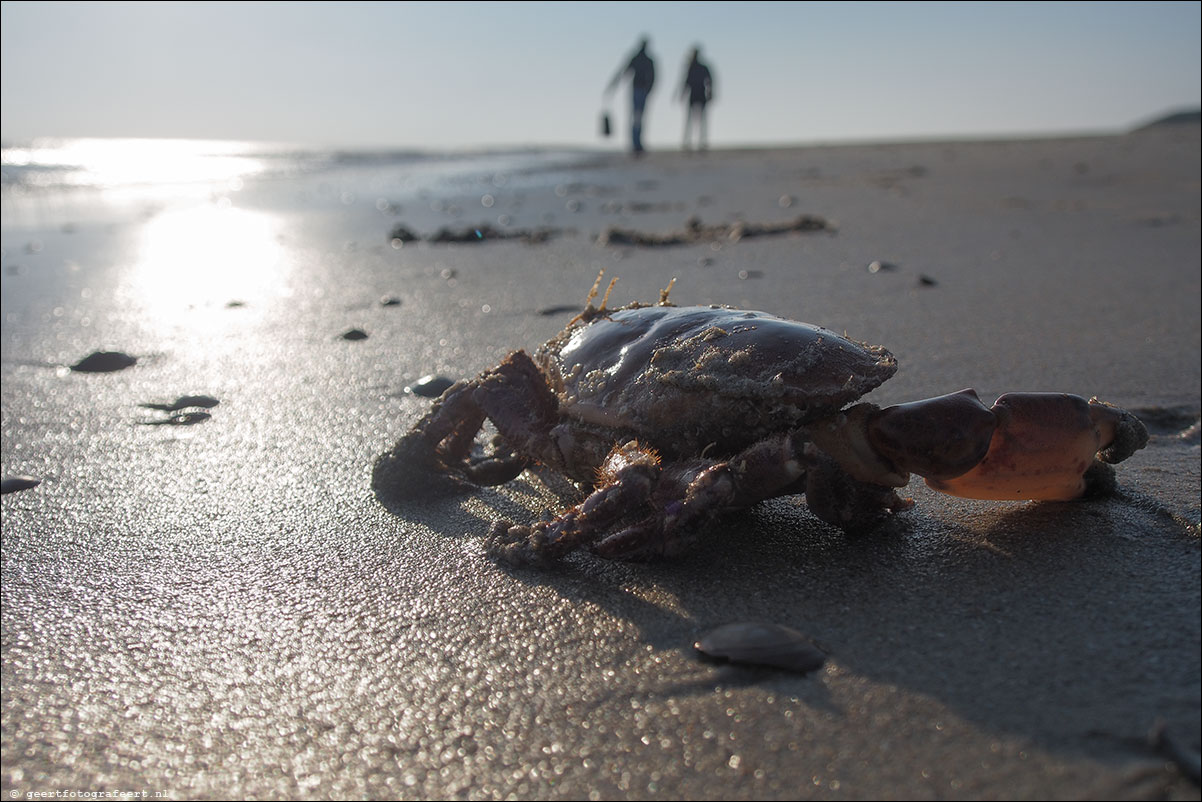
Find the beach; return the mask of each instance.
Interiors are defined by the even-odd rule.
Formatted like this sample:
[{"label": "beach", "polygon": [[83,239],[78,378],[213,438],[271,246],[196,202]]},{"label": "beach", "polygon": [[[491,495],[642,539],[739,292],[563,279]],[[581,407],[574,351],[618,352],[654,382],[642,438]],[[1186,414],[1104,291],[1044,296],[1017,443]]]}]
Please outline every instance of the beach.
[{"label": "beach", "polygon": [[[616,152],[483,154],[446,161],[369,158],[259,174],[237,169],[215,182],[5,191],[3,237],[2,475],[40,482],[3,496],[2,783],[6,799],[145,794],[148,798],[659,799],[1199,799],[1196,768],[1202,717],[1202,569],[1199,550],[1202,347],[1199,126],[1188,123],[1119,135],[1052,139],[840,145],[650,154],[637,160]],[[574,554],[552,568],[501,566],[484,551],[484,534],[498,517],[528,523],[582,499],[563,479],[536,469],[504,485],[397,505],[372,492],[372,466],[433,403],[406,390],[428,374],[465,380],[551,338],[578,313],[599,273],[618,279],[609,304],[653,303],[670,281],[675,304],[727,304],[812,323],[891,350],[900,370],[866,399],[885,406],[974,387],[987,405],[1006,391],[1056,391],[1103,399],[1138,414],[1153,437],[1117,469],[1118,493],[1089,501],[997,503],[950,498],[911,481],[914,505],[871,534],[851,538],[808,513],[803,497],[778,498],[721,518],[686,555],[642,564]],[[703,660],[693,643],[718,625],[764,620],[801,630],[828,655],[821,669],[805,673]],[[89,374],[69,367],[96,351],[129,354],[136,364]],[[155,410],[189,394],[209,404]],[[802,216],[824,225],[791,231]]]}]

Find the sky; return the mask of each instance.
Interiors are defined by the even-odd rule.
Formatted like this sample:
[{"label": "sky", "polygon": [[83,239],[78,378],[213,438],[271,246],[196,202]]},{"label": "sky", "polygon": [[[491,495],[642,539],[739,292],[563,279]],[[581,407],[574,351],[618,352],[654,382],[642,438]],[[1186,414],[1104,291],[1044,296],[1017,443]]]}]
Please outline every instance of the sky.
[{"label": "sky", "polygon": [[715,100],[708,111],[712,146],[968,138],[1123,131],[1169,112],[1202,105],[1202,2],[895,2],[633,2],[429,2],[332,3],[192,2],[3,2],[0,23],[0,135],[7,144],[43,137],[153,137],[254,140],[352,148],[456,149],[495,146],[603,146],[598,117],[609,110],[623,139],[628,111],[628,85],[607,98],[603,90],[645,34],[658,68],[644,135],[650,147],[679,144],[685,109],[676,98],[688,49],[698,44],[715,77]]}]

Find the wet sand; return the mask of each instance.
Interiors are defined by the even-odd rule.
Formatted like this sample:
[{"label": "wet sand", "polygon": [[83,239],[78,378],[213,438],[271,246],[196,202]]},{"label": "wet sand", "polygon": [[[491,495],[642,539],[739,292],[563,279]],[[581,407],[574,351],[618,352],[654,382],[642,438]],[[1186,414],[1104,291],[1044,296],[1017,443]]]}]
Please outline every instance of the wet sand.
[{"label": "wet sand", "polygon": [[[41,484],[3,495],[3,794],[136,791],[168,798],[1048,798],[1199,798],[1182,768],[1199,750],[1202,627],[1199,546],[1200,269],[1199,128],[1195,125],[1114,137],[1012,142],[931,143],[599,157],[519,193],[498,182],[424,205],[301,201],[288,187],[246,188],[234,206],[271,231],[190,260],[209,243],[185,227],[163,253],[186,267],[164,286],[138,260],[160,215],[4,235],[3,477],[34,476]],[[471,377],[518,347],[534,348],[569,321],[601,268],[620,279],[610,302],[651,301],[675,277],[674,302],[735,304],[818,324],[891,349],[902,367],[870,400],[887,404],[975,387],[987,401],[1008,390],[1056,390],[1103,398],[1140,414],[1154,435],[1148,447],[1118,467],[1119,495],[1089,502],[1004,504],[958,500],[910,484],[917,505],[868,537],[848,538],[809,515],[802,499],[779,499],[723,520],[684,558],[634,565],[575,554],[554,570],[501,568],[485,556],[481,538],[495,517],[525,521],[577,497],[553,476],[528,472],[507,486],[399,507],[382,505],[369,488],[372,464],[431,404],[404,389],[428,374]],[[829,657],[810,675],[702,661],[692,643],[730,621],[768,621],[804,631]],[[531,240],[429,241],[434,232],[484,228],[555,231]],[[137,364],[108,373],[77,373],[66,368],[94,352],[126,352]],[[272,265],[262,282],[220,272],[255,246]],[[657,243],[693,229],[690,218],[723,235]],[[805,214],[824,220],[830,230],[783,231]],[[391,242],[398,224],[420,237]],[[651,237],[605,238],[610,228]]]}]

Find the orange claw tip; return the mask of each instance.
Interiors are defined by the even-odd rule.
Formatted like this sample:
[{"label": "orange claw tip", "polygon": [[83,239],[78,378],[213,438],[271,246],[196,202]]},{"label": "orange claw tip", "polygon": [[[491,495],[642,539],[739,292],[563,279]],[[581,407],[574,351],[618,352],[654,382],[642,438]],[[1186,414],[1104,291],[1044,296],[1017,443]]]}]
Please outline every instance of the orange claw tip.
[{"label": "orange claw tip", "polygon": [[[1013,393],[1000,397],[992,409],[999,422],[988,451],[978,467],[961,476],[946,480],[927,480],[932,488],[949,494],[968,498],[998,500],[1069,500],[1081,497],[1087,489],[1085,473],[1093,465],[1096,452],[1112,445],[1120,428],[1135,429],[1121,417],[1129,414],[1101,404],[1092,404],[1079,396],[1055,393]],[[1137,432],[1127,435],[1138,439]]]}]

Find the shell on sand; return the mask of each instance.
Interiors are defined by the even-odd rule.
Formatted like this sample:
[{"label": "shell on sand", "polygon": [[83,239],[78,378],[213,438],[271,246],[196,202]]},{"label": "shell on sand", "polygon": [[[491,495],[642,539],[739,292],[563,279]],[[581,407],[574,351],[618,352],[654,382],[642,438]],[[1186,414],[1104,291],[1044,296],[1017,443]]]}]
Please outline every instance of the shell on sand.
[{"label": "shell on sand", "polygon": [[824,664],[826,655],[799,631],[783,625],[757,622],[738,622],[721,626],[709,632],[695,643],[695,649],[710,657],[724,659],[732,662],[776,667],[805,673],[818,669]]}]

